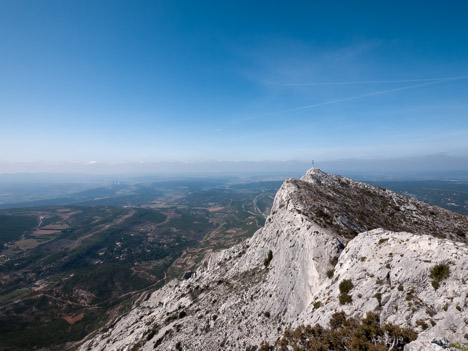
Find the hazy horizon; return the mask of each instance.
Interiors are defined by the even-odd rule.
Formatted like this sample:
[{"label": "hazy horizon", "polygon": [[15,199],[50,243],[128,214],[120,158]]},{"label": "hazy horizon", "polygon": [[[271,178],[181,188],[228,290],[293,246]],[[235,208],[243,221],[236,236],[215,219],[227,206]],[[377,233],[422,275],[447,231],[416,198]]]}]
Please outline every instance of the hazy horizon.
[{"label": "hazy horizon", "polygon": [[[312,160],[308,161],[291,160],[287,161],[220,161],[192,162],[159,162],[91,163],[64,162],[60,163],[38,163],[0,162],[0,179],[14,179],[6,177],[24,175],[23,180],[30,179],[27,175],[48,175],[53,179],[59,180],[61,175],[65,178],[85,176],[113,176],[117,179],[142,176],[168,177],[173,176],[191,177],[202,176],[278,176],[300,176],[312,167]],[[315,167],[331,173],[339,173],[343,175],[370,176],[402,176],[433,177],[462,176],[468,177],[468,158],[454,157],[443,155],[429,155],[424,157],[377,159],[363,159],[315,160]]]}]

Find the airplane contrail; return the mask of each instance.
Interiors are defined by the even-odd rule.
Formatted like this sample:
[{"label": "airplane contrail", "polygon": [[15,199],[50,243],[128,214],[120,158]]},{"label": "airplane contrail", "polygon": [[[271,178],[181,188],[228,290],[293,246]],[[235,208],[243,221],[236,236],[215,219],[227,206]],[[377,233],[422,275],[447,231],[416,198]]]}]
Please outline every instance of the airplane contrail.
[{"label": "airplane contrail", "polygon": [[467,78],[467,74],[463,76],[450,77],[440,78],[430,78],[422,79],[400,80],[384,80],[362,81],[356,81],[334,82],[327,82],[305,83],[289,83],[283,85],[287,86],[309,86],[332,85],[343,85],[364,84],[368,84],[391,83],[400,83],[419,82],[434,81],[447,80]]},{"label": "airplane contrail", "polygon": [[285,113],[294,111],[307,109],[320,106],[342,102],[350,101],[367,97],[379,95],[411,89],[437,84],[445,82],[457,80],[464,79],[468,78],[468,75],[464,75],[462,76],[453,77],[445,78],[440,78],[437,80],[432,80],[426,83],[419,84],[391,89],[382,90],[360,95],[355,96],[346,98],[331,100],[309,105],[299,107],[274,113],[272,115]]}]

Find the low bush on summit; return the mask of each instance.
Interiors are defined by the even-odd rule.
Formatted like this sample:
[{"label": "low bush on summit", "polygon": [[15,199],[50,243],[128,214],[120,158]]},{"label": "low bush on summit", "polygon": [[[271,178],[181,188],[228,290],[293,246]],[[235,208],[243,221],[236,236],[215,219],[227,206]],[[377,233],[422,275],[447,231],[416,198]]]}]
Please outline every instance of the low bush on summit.
[{"label": "low bush on summit", "polygon": [[433,279],[431,283],[434,288],[434,289],[438,289],[441,281],[446,279],[448,278],[450,274],[450,270],[447,264],[438,264],[431,269],[430,276]]},{"label": "low bush on summit", "polygon": [[404,346],[417,338],[417,333],[411,329],[401,328],[395,325],[389,323],[381,325],[379,315],[369,312],[365,318],[359,321],[353,318],[347,319],[344,312],[337,312],[332,317],[330,321],[330,328],[323,328],[318,324],[313,327],[309,326],[299,326],[295,330],[287,329],[281,338],[274,345],[262,344],[260,350],[266,351],[281,350],[279,351],[294,350],[314,350],[318,351],[333,350],[337,351],[354,350],[379,351],[396,350],[403,350]]}]

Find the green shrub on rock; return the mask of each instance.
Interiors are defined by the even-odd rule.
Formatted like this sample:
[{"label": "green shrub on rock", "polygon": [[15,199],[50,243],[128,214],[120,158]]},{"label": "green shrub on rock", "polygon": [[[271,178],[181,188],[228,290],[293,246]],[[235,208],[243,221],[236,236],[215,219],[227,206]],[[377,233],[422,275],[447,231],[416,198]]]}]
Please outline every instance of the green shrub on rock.
[{"label": "green shrub on rock", "polygon": [[433,279],[431,283],[434,288],[434,289],[438,289],[441,281],[446,279],[448,278],[450,274],[450,270],[447,264],[438,264],[431,269],[430,276]]},{"label": "green shrub on rock", "polygon": [[349,279],[345,279],[340,283],[339,288],[340,292],[339,301],[341,305],[347,304],[352,302],[352,298],[349,294],[349,293],[354,286],[351,280]]}]

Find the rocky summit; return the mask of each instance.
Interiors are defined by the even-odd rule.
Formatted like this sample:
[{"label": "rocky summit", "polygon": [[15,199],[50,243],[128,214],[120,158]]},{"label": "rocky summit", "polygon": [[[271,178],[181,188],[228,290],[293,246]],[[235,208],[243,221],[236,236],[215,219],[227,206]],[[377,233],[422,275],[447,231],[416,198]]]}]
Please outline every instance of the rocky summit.
[{"label": "rocky summit", "polygon": [[171,281],[159,290],[141,297],[139,304],[82,343],[79,350],[256,350],[268,343],[270,349],[289,349],[277,343],[289,331],[301,326],[319,324],[326,329],[336,312],[343,312],[346,317],[361,320],[371,311],[380,322],[414,330],[417,339],[405,345],[405,350],[437,350],[455,345],[468,345],[468,218],[403,196],[388,190],[312,169],[299,180],[287,179],[276,195],[270,216],[266,220],[265,226],[244,242],[229,249],[211,254],[189,279]]}]

